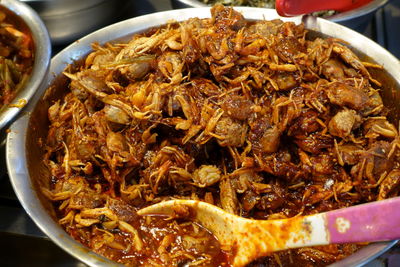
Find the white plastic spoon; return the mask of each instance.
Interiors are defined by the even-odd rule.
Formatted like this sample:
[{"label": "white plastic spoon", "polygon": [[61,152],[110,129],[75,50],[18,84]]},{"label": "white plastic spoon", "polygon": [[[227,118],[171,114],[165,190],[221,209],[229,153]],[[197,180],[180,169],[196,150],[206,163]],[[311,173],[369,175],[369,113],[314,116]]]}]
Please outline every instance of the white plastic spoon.
[{"label": "white plastic spoon", "polygon": [[175,217],[183,206],[188,207],[190,215],[188,219],[197,222],[213,233],[223,247],[233,253],[232,266],[243,266],[252,261],[269,253],[286,249],[311,246],[343,243],[366,242],[393,240],[400,238],[400,197],[369,203],[307,216],[300,216],[287,219],[271,220],[258,220],[248,219],[231,214],[213,205],[203,202],[192,200],[172,200],[158,203],[137,211],[139,215],[163,215]]}]

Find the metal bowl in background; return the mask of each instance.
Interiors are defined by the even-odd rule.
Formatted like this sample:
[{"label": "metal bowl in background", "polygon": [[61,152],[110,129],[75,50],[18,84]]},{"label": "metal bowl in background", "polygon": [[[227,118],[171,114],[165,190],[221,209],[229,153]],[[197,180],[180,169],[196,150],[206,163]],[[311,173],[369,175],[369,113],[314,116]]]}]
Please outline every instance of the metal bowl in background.
[{"label": "metal bowl in background", "polygon": [[53,45],[62,45],[67,44],[99,28],[114,22],[114,20],[124,9],[123,7],[128,0],[120,0],[116,1],[112,0],[21,0],[36,10],[44,22],[48,29]]},{"label": "metal bowl in background", "polygon": [[171,0],[172,7],[177,9],[182,8],[199,7],[205,7],[208,5],[198,0]]},{"label": "metal bowl in background", "polygon": [[[347,11],[325,18],[331,21],[339,23],[353,29],[358,29],[368,22],[372,17],[377,9],[382,7],[390,1],[388,0],[374,0],[368,4],[353,10]],[[171,3],[174,9],[175,8],[201,7],[204,7],[208,6],[199,0],[171,0]]]},{"label": "metal bowl in background", "polygon": [[336,14],[326,19],[336,22],[353,29],[359,29],[371,20],[377,10],[387,4],[390,0],[374,0],[368,4],[353,10],[348,11]]},{"label": "metal bowl in background", "polygon": [[[117,264],[92,252],[67,234],[57,222],[53,205],[42,194],[39,188],[43,186],[48,187],[51,176],[42,159],[44,151],[37,140],[46,138],[48,126],[47,112],[50,105],[65,94],[65,88],[68,79],[61,73],[68,65],[80,60],[91,51],[91,43],[97,42],[101,44],[114,40],[127,40],[127,36],[140,32],[152,27],[160,26],[173,19],[181,21],[194,17],[205,18],[210,17],[210,8],[198,8],[196,9],[181,9],[155,13],[131,19],[106,27],[87,36],[72,44],[58,54],[52,59],[50,71],[52,74],[40,88],[35,101],[30,103],[27,108],[29,112],[22,114],[18,120],[13,123],[7,138],[6,152],[7,160],[7,167],[12,184],[17,196],[25,210],[42,231],[59,246],[78,259],[91,266],[108,266]],[[384,66],[385,70],[373,70],[372,75],[379,78],[383,83],[382,91],[385,104],[392,109],[392,118],[397,121],[400,114],[400,62],[386,50],[368,38],[347,28],[323,19],[306,16],[281,19],[298,23],[303,21],[306,27],[313,36],[329,36],[341,39],[349,43],[362,58],[366,57]],[[354,254],[332,265],[338,267],[360,266],[383,253],[394,245],[396,241],[369,244]],[[244,7],[234,8],[243,13],[246,18],[250,20],[270,19],[279,18],[275,10]]]},{"label": "metal bowl in background", "polygon": [[[0,130],[6,127],[16,116],[21,110],[23,105],[20,103],[28,103],[35,93],[36,91],[43,83],[49,67],[51,55],[51,44],[47,30],[41,19],[34,10],[24,3],[14,0],[1,0],[0,5],[8,9],[18,16],[25,22],[26,26],[30,29],[34,44],[34,61],[31,75],[27,83],[19,91],[16,96],[10,104],[11,105],[4,105],[0,110]],[[22,106],[20,107],[14,107],[16,106]]]}]

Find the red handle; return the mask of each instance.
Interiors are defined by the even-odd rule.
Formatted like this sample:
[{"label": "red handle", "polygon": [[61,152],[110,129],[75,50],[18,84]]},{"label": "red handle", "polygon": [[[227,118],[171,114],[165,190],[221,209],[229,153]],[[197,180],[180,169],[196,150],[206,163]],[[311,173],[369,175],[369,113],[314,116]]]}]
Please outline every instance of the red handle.
[{"label": "red handle", "polygon": [[357,8],[366,4],[373,0],[276,0],[276,9],[279,15],[284,16],[294,16],[311,13],[316,11],[327,10],[333,10],[342,12]]}]

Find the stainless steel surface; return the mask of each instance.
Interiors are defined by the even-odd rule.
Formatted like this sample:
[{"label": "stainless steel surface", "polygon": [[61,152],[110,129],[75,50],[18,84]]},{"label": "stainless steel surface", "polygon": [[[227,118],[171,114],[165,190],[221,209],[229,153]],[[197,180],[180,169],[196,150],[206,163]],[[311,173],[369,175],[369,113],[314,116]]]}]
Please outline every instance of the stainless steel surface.
[{"label": "stainless steel surface", "polygon": [[[15,98],[11,103],[11,105],[16,105],[22,101],[28,102],[36,92],[37,88],[41,86],[47,73],[50,61],[51,53],[51,44],[47,30],[40,18],[35,11],[25,4],[15,0],[1,0],[0,5],[2,5],[9,9],[22,18],[30,29],[32,33],[33,40],[35,45],[35,56],[33,68],[30,79],[27,83],[17,94]],[[0,110],[0,130],[4,128],[11,122],[22,109],[17,107],[12,107],[8,105],[4,105]]]},{"label": "stainless steel surface", "polygon": [[[386,4],[390,0],[373,0],[372,2],[366,5],[356,9],[349,11],[340,13],[336,15],[332,16],[326,19],[343,24],[352,28],[356,28],[366,20],[370,19],[370,15],[378,9]],[[174,8],[200,7],[208,6],[199,0],[170,0]]]},{"label": "stainless steel surface", "polygon": [[373,1],[366,5],[356,9],[336,14],[329,18],[331,20],[336,22],[340,22],[350,20],[355,18],[364,16],[372,13],[378,9],[382,7],[390,1],[388,0],[373,0]]},{"label": "stainless steel surface", "polygon": [[[80,260],[92,266],[109,266],[115,264],[104,258],[95,254],[71,238],[52,218],[51,206],[48,202],[40,200],[41,196],[36,189],[39,183],[45,184],[48,176],[40,160],[40,149],[37,143],[37,138],[45,135],[45,127],[47,123],[46,112],[52,100],[61,93],[59,88],[47,93],[45,98],[41,98],[48,86],[52,83],[54,76],[58,77],[67,64],[79,59],[90,51],[90,44],[95,41],[105,42],[122,38],[150,27],[161,25],[171,19],[184,20],[194,16],[202,18],[210,16],[208,7],[197,9],[185,9],[169,11],[142,16],[118,23],[95,32],[83,38],[79,42],[75,42],[52,59],[50,71],[53,75],[47,78],[46,83],[41,86],[34,100],[27,107],[28,112],[20,115],[18,120],[13,124],[7,138],[6,150],[8,171],[12,185],[22,205],[33,220],[45,234],[63,249]],[[329,36],[343,39],[356,49],[384,66],[387,72],[384,76],[385,80],[383,91],[391,94],[394,87],[397,91],[389,104],[393,106],[395,116],[400,113],[400,62],[387,51],[366,37],[342,26],[319,18],[306,17],[302,20],[310,31],[319,32]],[[344,260],[335,264],[334,266],[359,266],[384,252],[397,242],[393,241],[373,244],[366,247]],[[262,19],[266,17],[272,19],[278,17],[274,10],[241,7],[236,9],[242,12],[249,19]],[[283,19],[300,23],[301,17]]]},{"label": "stainless steel surface", "polygon": [[116,0],[20,0],[28,4],[37,11],[47,27],[53,44],[67,44],[79,38],[100,27],[110,24],[124,9],[124,7],[128,1],[124,0],[114,1]]},{"label": "stainless steel surface", "polygon": [[206,7],[207,5],[202,2],[198,0],[171,0],[172,6],[175,8],[181,8],[198,7]]},{"label": "stainless steel surface", "polygon": [[328,19],[354,29],[359,27],[372,18],[372,17],[376,11],[386,5],[390,0],[373,0],[372,2],[366,5],[356,9],[345,12],[339,13],[329,18]]},{"label": "stainless steel surface", "polygon": [[63,15],[67,13],[72,13],[84,9],[89,8],[102,3],[109,0],[20,0],[20,1],[37,6],[41,14],[48,16],[52,16]]}]

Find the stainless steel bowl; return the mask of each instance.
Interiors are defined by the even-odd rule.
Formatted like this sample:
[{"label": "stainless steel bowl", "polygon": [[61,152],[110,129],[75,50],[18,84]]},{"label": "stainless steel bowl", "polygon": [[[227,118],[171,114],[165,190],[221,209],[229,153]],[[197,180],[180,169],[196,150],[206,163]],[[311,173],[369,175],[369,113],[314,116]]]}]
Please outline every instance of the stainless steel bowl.
[{"label": "stainless steel bowl", "polygon": [[[337,14],[325,19],[339,23],[351,28],[356,29],[369,20],[376,10],[382,7],[387,4],[389,0],[374,0],[366,5],[353,10],[348,11]],[[201,7],[206,7],[207,5],[203,3],[199,0],[171,0],[172,6],[175,8]]]},{"label": "stainless steel bowl", "polygon": [[109,0],[19,0],[26,3],[36,10],[49,30],[50,36],[53,44],[60,45],[67,44],[93,31],[111,23],[121,11],[127,0],[121,0],[117,1]]},{"label": "stainless steel bowl", "polygon": [[[38,144],[39,138],[45,138],[48,125],[47,110],[54,100],[63,95],[63,86],[68,80],[60,74],[67,65],[73,63],[89,53],[91,49],[90,45],[93,41],[103,43],[117,39],[122,40],[134,33],[141,32],[151,27],[163,25],[168,21],[173,19],[184,20],[193,17],[205,18],[210,16],[209,8],[198,8],[196,9],[181,9],[151,14],[127,20],[107,27],[91,34],[74,43],[61,52],[52,59],[50,71],[53,75],[40,87],[37,100],[30,103],[25,114],[21,114],[20,118],[13,124],[7,138],[6,152],[8,172],[16,194],[26,211],[42,231],[46,234],[58,245],[72,255],[91,266],[109,266],[114,263],[92,252],[87,248],[72,239],[56,222],[54,210],[50,202],[45,199],[38,189],[41,186],[47,186],[50,178],[49,172],[40,159],[42,158],[42,149]],[[311,17],[304,17],[303,21],[312,35],[319,36],[329,36],[345,40],[357,51],[364,51],[358,54],[363,57],[367,56],[385,67],[386,71],[377,70],[375,74],[384,80],[383,94],[387,105],[393,108],[392,114],[397,122],[400,111],[400,62],[387,51],[366,37],[340,25],[329,21]],[[381,254],[394,245],[396,241],[371,244],[333,266],[360,266]],[[241,7],[235,9],[241,11],[249,20],[256,20],[266,18],[272,19],[279,18],[275,10]],[[283,20],[300,23],[302,18],[296,17],[294,18],[283,18]]]},{"label": "stainless steel bowl", "polygon": [[15,0],[1,0],[0,4],[13,12],[21,18],[31,30],[34,44],[34,61],[32,73],[26,85],[19,91],[14,99],[11,103],[11,105],[4,105],[0,110],[0,130],[4,128],[12,121],[21,110],[23,108],[15,107],[10,107],[13,105],[17,105],[21,103],[21,99],[24,102],[28,102],[32,98],[36,91],[42,84],[47,73],[49,67],[51,55],[51,44],[47,30],[41,19],[34,10],[25,4]]}]

